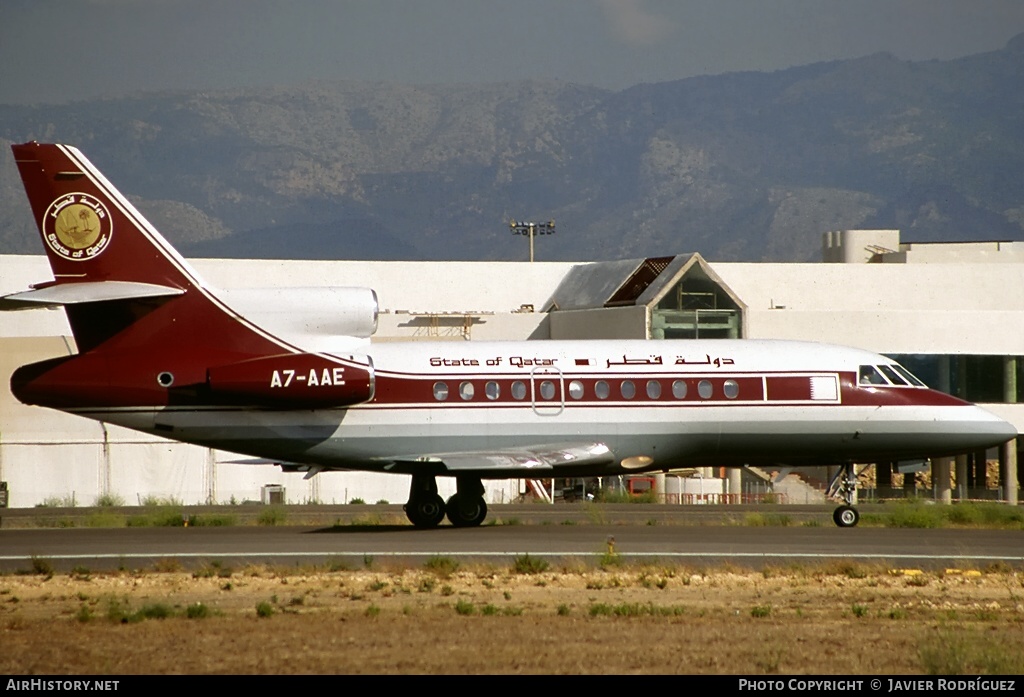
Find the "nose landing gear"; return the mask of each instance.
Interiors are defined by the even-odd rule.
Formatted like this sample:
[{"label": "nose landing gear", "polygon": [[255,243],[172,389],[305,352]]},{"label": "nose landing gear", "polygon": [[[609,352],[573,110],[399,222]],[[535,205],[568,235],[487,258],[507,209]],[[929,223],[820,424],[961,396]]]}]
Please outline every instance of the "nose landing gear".
[{"label": "nose landing gear", "polygon": [[844,503],[833,511],[833,521],[839,527],[854,527],[858,524],[860,516],[854,505],[857,481],[853,463],[845,463],[840,468],[830,482],[828,493],[830,497],[841,499]]}]

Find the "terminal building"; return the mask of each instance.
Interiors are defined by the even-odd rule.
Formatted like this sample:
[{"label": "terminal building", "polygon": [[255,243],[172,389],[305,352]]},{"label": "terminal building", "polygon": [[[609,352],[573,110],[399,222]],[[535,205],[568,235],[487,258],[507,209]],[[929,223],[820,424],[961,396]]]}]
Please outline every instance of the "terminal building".
[{"label": "terminal building", "polygon": [[[795,339],[841,344],[892,356],[931,386],[980,404],[1024,431],[1024,242],[902,244],[898,230],[844,230],[824,235],[822,263],[715,263],[693,254],[603,262],[376,262],[195,259],[193,265],[209,284],[217,288],[366,286],[377,291],[381,312],[374,342],[581,339]],[[0,481],[7,482],[9,506],[28,507],[44,504],[91,505],[104,497],[132,504],[170,499],[186,504],[239,502],[280,497],[290,503],[403,502],[409,493],[407,476],[352,472],[327,473],[307,479],[271,465],[244,464],[242,456],[169,441],[18,402],[9,392],[9,377],[18,366],[75,351],[70,330],[62,310],[30,310],[0,315]],[[887,462],[864,468],[869,495],[883,498],[912,492],[945,501],[984,498],[1016,502],[1020,472],[1017,440],[995,451],[941,459],[910,468]],[[820,501],[827,472],[690,471],[656,482],[667,501],[684,502],[683,491],[701,491],[697,501],[738,500],[746,478],[762,479],[762,490],[795,491],[782,497],[797,503]],[[52,277],[45,256],[0,255],[0,295],[18,292]],[[511,502],[526,493],[550,491],[550,483],[515,481],[485,482],[489,503]],[[454,493],[454,484],[439,477],[440,495]]]}]

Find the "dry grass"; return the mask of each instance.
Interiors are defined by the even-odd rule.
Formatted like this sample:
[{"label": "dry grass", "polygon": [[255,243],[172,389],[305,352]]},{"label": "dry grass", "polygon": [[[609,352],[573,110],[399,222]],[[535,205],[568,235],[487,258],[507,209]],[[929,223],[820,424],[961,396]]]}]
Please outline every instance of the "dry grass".
[{"label": "dry grass", "polygon": [[854,564],[769,569],[763,572],[697,569],[674,566],[588,568],[571,562],[536,573],[519,573],[511,566],[472,566],[435,560],[422,568],[357,570],[246,568],[132,573],[5,576],[0,581],[0,672],[9,674],[270,673],[666,673],[791,674],[795,673],[884,674],[1024,672],[1024,580],[1010,569],[981,572],[915,573]]}]

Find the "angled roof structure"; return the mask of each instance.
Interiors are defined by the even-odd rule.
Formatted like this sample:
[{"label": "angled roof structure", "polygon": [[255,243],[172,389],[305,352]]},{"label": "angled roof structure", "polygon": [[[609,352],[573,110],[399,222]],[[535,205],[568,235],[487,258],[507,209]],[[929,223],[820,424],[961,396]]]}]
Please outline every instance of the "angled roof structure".
[{"label": "angled roof structure", "polygon": [[645,260],[641,259],[612,261],[582,264],[572,268],[563,278],[543,307],[544,312],[556,310],[578,310],[604,307],[607,302]]},{"label": "angled roof structure", "polygon": [[746,308],[745,304],[724,282],[698,252],[673,256],[591,263],[574,267],[564,277],[544,307],[544,311],[577,310],[633,305],[653,307],[684,278],[694,275],[719,287],[740,308]]}]

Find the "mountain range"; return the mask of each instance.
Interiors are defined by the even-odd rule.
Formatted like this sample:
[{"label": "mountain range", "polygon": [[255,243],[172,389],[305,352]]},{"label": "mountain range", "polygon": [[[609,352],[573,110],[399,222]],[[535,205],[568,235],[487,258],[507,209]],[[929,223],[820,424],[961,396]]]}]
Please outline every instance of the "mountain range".
[{"label": "mountain range", "polygon": [[[698,252],[712,261],[813,261],[819,259],[823,231],[851,228],[900,228],[904,241],[1024,240],[1024,34],[1000,50],[947,61],[907,62],[885,54],[766,72],[730,73],[612,90],[543,80],[481,85],[411,85],[332,82],[214,92],[150,93],[45,106],[0,106],[0,139],[6,144],[33,140],[75,144],[186,256],[327,259],[526,260],[527,240],[510,234],[509,219],[556,223],[556,233],[536,239],[537,260],[602,260]],[[40,253],[41,248],[9,149],[0,158],[0,253]]]}]

